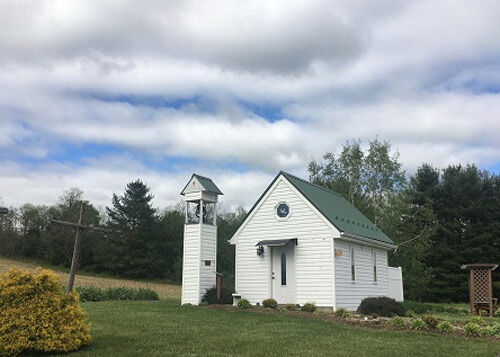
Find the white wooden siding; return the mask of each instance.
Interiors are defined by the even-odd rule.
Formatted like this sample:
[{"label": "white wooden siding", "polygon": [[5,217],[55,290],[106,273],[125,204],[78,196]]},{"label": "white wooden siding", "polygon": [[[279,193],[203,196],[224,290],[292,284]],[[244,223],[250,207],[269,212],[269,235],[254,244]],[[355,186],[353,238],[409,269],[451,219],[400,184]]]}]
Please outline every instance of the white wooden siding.
[{"label": "white wooden siding", "polygon": [[200,264],[199,265],[200,257],[200,225],[196,224],[184,225],[183,265],[182,288],[182,296],[181,303],[183,304],[187,303],[198,304]]},{"label": "white wooden siding", "polygon": [[[358,243],[343,241],[337,238],[335,241],[335,249],[342,250],[342,255],[335,258],[336,309],[343,308],[350,310],[356,310],[362,299],[371,296],[388,296],[388,269],[387,250],[376,248]],[[355,281],[351,281],[351,267],[350,246],[354,247],[355,251]],[[376,251],[377,277],[377,282],[375,283],[373,277],[373,267],[372,250]]]},{"label": "white wooden siding", "polygon": [[400,267],[394,268],[396,267],[388,267],[388,296],[400,302],[404,301],[403,287],[402,274],[402,268]]},{"label": "white wooden siding", "polygon": [[[206,292],[206,290],[212,288],[216,283],[216,226],[205,224],[201,225],[201,246],[200,269],[200,300]],[[206,267],[205,262],[206,260],[211,260],[211,265]]]},{"label": "white wooden siding", "polygon": [[[333,306],[333,263],[332,240],[335,233],[333,227],[325,223],[324,218],[319,215],[285,179],[279,178],[271,188],[269,193],[255,210],[239,233],[236,241],[236,291],[253,304],[262,302],[262,300],[271,297],[271,248],[265,247],[263,258],[256,255],[256,245],[260,240],[277,239],[298,239],[298,244],[295,248],[296,299],[293,303],[303,304],[309,301],[313,301],[319,306]],[[286,202],[291,209],[291,214],[288,219],[282,220],[276,218],[275,207],[282,202]]]}]

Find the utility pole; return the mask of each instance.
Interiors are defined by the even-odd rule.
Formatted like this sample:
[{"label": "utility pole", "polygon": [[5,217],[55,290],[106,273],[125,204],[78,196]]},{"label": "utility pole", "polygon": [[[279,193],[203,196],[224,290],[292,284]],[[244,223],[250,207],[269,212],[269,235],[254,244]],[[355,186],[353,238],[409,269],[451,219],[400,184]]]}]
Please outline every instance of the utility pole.
[{"label": "utility pole", "polygon": [[101,232],[119,232],[100,227],[85,225],[83,223],[83,218],[85,209],[85,205],[83,201],[81,203],[78,223],[68,222],[57,220],[50,220],[55,223],[76,228],[76,234],[75,239],[69,279],[66,292],[68,294],[73,290],[73,286],[76,273],[78,267],[80,252],[80,248],[82,236],[85,229],[93,230]]}]

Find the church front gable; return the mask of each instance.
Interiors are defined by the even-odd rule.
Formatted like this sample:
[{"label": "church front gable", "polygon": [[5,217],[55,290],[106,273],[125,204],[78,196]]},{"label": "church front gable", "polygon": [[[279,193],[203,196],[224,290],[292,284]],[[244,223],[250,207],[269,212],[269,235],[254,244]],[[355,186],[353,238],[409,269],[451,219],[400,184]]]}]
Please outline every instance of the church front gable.
[{"label": "church front gable", "polygon": [[321,216],[295,188],[281,175],[271,186],[255,207],[247,219],[233,238],[231,243],[236,244],[236,291],[253,303],[257,303],[276,294],[277,289],[275,280],[281,277],[277,266],[273,262],[273,251],[275,263],[278,247],[264,245],[262,255],[257,254],[257,244],[262,241],[287,240],[295,240],[297,245],[293,245],[293,274],[288,274],[295,281],[286,284],[295,284],[294,293],[294,301],[289,302],[302,304],[308,301],[315,301],[318,306],[332,306],[333,292],[333,238],[339,236],[339,232]]}]

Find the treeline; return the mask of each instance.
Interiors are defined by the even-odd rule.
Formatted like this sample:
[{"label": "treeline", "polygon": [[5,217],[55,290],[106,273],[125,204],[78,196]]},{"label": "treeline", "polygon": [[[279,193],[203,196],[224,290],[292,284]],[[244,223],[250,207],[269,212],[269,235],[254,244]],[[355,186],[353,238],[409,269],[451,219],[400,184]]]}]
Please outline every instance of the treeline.
[{"label": "treeline", "polygon": [[[347,142],[338,156],[327,152],[321,161],[310,161],[308,168],[311,181],[342,194],[396,242],[397,249],[390,254],[390,265],[402,267],[406,299],[423,301],[468,301],[467,273],[460,266],[469,263],[500,263],[500,177],[478,169],[475,165],[457,165],[439,169],[423,163],[411,177],[404,171],[397,152],[393,153],[389,142],[382,142],[376,139],[364,151],[359,141]],[[158,279],[180,282],[182,271],[182,247],[184,216],[182,204],[159,211],[150,204],[153,196],[146,184],[138,180],[128,184],[122,196],[113,195],[111,205],[102,213],[87,201],[84,219],[84,224],[107,227],[108,232],[85,230],[79,263],[81,269],[124,277]],[[10,208],[9,214],[0,216],[0,254],[10,257],[36,258],[57,265],[70,267],[75,232],[72,228],[54,223],[53,219],[77,223],[83,194],[81,190],[73,188],[63,193],[55,206],[37,206],[26,204],[18,208]],[[226,282],[234,282],[234,251],[227,241],[240,225],[246,214],[241,208],[236,212],[219,214],[218,221],[217,270],[222,273]],[[500,298],[500,269],[494,272],[494,295]]]},{"label": "treeline", "polygon": [[[139,180],[128,184],[122,196],[113,195],[111,205],[102,213],[89,202],[84,200],[85,204],[83,223],[90,226],[106,228],[102,231],[86,229],[83,234],[79,264],[80,269],[122,277],[153,279],[163,279],[173,282],[180,282],[182,275],[182,248],[184,212],[182,203],[162,210],[154,209],[151,202],[154,197],[145,183]],[[75,234],[75,228],[52,222],[56,220],[70,222],[78,222],[83,193],[79,188],[72,188],[62,194],[57,204],[50,206],[26,204],[18,208],[10,207],[8,215],[0,215],[0,254],[7,257],[38,259],[57,266],[69,267],[71,263]],[[218,217],[218,271],[222,273],[226,282],[232,282],[234,274],[234,255],[227,241],[238,227],[245,214],[243,210],[230,213],[221,213]]]},{"label": "treeline", "polygon": [[[376,139],[370,142],[367,150],[363,150],[359,141],[346,142],[340,155],[326,153],[321,162],[311,161],[308,167],[311,181],[329,188],[341,194],[373,221],[390,237],[395,241],[397,248],[390,256],[390,265],[402,267],[405,295],[407,299],[440,302],[468,300],[468,275],[460,266],[470,263],[489,263],[500,264],[500,177],[478,169],[475,165],[452,165],[440,170],[428,164],[422,164],[410,178],[403,169],[397,152],[392,154],[390,142],[382,142]],[[500,296],[500,270],[493,272],[494,296]]]}]

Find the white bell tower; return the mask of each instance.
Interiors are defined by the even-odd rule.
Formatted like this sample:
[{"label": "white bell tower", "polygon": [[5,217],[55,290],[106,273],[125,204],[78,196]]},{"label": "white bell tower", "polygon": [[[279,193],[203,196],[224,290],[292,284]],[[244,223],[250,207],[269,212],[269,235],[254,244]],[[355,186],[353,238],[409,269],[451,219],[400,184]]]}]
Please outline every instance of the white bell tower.
[{"label": "white bell tower", "polygon": [[193,174],[190,180],[181,193],[184,197],[186,205],[183,245],[182,297],[181,304],[189,303],[194,305],[198,305],[206,291],[216,285],[216,267],[217,233],[216,221],[218,196],[223,194],[211,179],[195,174]]}]

